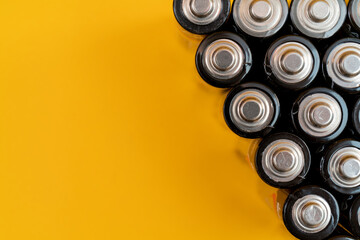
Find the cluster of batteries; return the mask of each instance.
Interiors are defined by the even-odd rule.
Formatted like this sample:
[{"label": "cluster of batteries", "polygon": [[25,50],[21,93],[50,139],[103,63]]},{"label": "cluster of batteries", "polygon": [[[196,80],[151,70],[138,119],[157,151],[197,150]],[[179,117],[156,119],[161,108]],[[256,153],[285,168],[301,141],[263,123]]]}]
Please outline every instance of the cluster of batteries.
[{"label": "cluster of batteries", "polygon": [[345,0],[293,0],[289,6],[287,0],[236,0],[232,3],[228,0],[174,0],[173,11],[178,22],[187,32],[197,35],[205,36],[196,53],[196,67],[203,80],[214,87],[231,89],[224,103],[224,118],[231,131],[244,138],[255,139],[256,147],[251,150],[251,158],[258,174],[264,182],[279,189],[277,196],[277,207],[288,230],[298,239],[360,239],[360,39],[360,0],[350,0],[347,7]]}]

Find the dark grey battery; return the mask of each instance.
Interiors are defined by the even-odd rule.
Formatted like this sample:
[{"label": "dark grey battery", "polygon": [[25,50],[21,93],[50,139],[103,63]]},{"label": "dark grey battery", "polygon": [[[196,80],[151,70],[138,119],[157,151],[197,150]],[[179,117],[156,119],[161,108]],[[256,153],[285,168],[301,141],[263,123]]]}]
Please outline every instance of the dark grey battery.
[{"label": "dark grey battery", "polygon": [[288,17],[288,4],[286,0],[268,0],[264,1],[252,0],[235,0],[233,4],[232,14],[233,20],[237,28],[243,33],[249,36],[257,38],[266,38],[275,35],[284,25]]},{"label": "dark grey battery", "polygon": [[231,5],[230,0],[174,0],[173,4],[173,8],[174,14],[179,24],[186,30],[191,33],[199,35],[206,35],[217,31],[225,24],[229,17],[230,13],[230,9]]},{"label": "dark grey battery", "polygon": [[325,39],[329,38],[339,31],[345,21],[347,12],[346,4],[344,0],[306,0],[293,0],[291,4],[290,11],[290,17],[293,24],[296,29],[302,34],[308,37],[316,39]]},{"label": "dark grey battery", "polygon": [[301,90],[309,86],[313,81],[317,75],[320,67],[320,58],[318,52],[313,44],[308,40],[302,37],[293,35],[288,35],[277,40],[271,45],[266,54],[264,63],[265,71],[272,82],[286,89],[295,90]]},{"label": "dark grey battery", "polygon": [[309,240],[315,240],[324,239],[330,236],[336,228],[339,220],[339,207],[337,201],[331,193],[317,186],[307,186],[296,190],[288,195],[282,208],[282,215],[285,226],[291,234],[300,239]]},{"label": "dark grey battery", "polygon": [[348,6],[348,18],[350,23],[354,30],[360,33],[360,10],[359,12],[360,6],[360,0],[350,0]]},{"label": "dark grey battery", "polygon": [[329,47],[324,56],[323,61],[323,72],[325,77],[334,88],[341,91],[349,93],[356,93],[360,92],[360,40],[355,38],[346,38],[337,41]]},{"label": "dark grey battery", "polygon": [[274,129],[280,114],[280,103],[275,93],[268,87],[259,83],[252,82],[241,84],[232,90],[228,95],[225,101],[224,108],[224,117],[227,124],[232,131],[242,137],[254,139],[263,137],[270,133]]},{"label": "dark grey battery", "polygon": [[322,178],[324,183],[332,189],[342,194],[346,194],[351,195],[360,193],[360,142],[354,140],[347,139],[341,140],[334,143],[323,152],[322,156],[320,163],[320,174]]},{"label": "dark grey battery", "polygon": [[350,206],[342,216],[341,222],[344,226],[348,228],[347,230],[351,231],[351,232],[358,240],[360,237],[360,196],[357,196],[352,202]]},{"label": "dark grey battery", "polygon": [[252,64],[252,55],[249,47],[243,39],[237,34],[229,32],[218,32],[206,37],[201,43],[196,54],[196,65],[198,72],[204,81],[213,86],[221,88],[230,88],[240,83],[250,71]]},{"label": "dark grey battery", "polygon": [[278,188],[292,188],[298,186],[305,181],[311,165],[311,156],[309,148],[303,140],[297,136],[289,133],[278,133],[267,136],[261,141],[257,150],[255,158],[255,166],[258,174],[263,181],[269,185]]}]

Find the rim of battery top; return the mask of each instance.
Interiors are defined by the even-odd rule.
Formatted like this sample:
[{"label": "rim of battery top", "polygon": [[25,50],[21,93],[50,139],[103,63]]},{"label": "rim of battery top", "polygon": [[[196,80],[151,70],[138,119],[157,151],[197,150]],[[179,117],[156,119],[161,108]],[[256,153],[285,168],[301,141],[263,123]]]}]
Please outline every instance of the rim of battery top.
[{"label": "rim of battery top", "polygon": [[213,86],[222,88],[226,88],[234,86],[241,82],[241,81],[248,73],[252,65],[252,55],[249,47],[241,37],[233,33],[227,32],[219,32],[211,35],[204,39],[199,46],[196,55],[196,65],[198,72],[205,82]]},{"label": "rim of battery top", "polygon": [[290,17],[293,24],[300,32],[309,37],[319,39],[323,39],[328,38],[332,36],[340,29],[344,22],[346,18],[347,10],[346,4],[344,0],[293,0],[290,7]]},{"label": "rim of battery top", "polygon": [[324,72],[326,73],[326,77],[334,83],[338,87],[345,91],[350,92],[356,92],[360,91],[360,40],[353,38],[346,38],[338,41],[331,45],[324,55],[323,64]]},{"label": "rim of battery top", "polygon": [[348,16],[350,20],[350,21],[357,31],[360,32],[360,0],[351,0],[349,1],[348,10]]},{"label": "rim of battery top", "polygon": [[352,231],[352,235],[353,233],[356,237],[360,237],[360,196],[358,196],[354,201],[351,206],[349,210],[348,216],[349,220],[350,227]]},{"label": "rim of battery top", "polygon": [[255,37],[259,38],[268,37],[273,35],[279,31],[284,25],[287,19],[289,11],[288,4],[286,0],[235,0],[233,4],[233,17],[235,24],[240,30],[249,35]]},{"label": "rim of battery top", "polygon": [[332,140],[340,135],[345,128],[348,120],[348,112],[346,104],[343,98],[339,94],[332,90],[325,88],[314,88],[307,91],[301,95],[294,105],[292,112],[294,115],[294,119],[297,126],[307,137],[309,139],[316,142],[324,142]]},{"label": "rim of battery top", "polygon": [[278,39],[271,45],[267,52],[265,59],[265,64],[264,64],[266,72],[275,78],[274,80],[281,86],[288,89],[297,90],[307,87],[315,79],[320,67],[320,58],[318,52],[313,44],[303,37],[293,35],[289,35]]},{"label": "rim of battery top", "polygon": [[333,144],[327,151],[325,155],[324,161],[321,161],[321,168],[324,172],[322,173],[324,180],[328,183],[330,187],[341,193],[346,194],[355,194],[360,193],[360,142],[352,140],[342,140]]},{"label": "rim of battery top", "polygon": [[280,112],[280,103],[274,92],[270,88],[258,83],[253,82],[242,84],[232,90],[226,98],[224,106],[224,117],[227,124],[232,131],[241,137],[250,138],[257,138],[262,137],[269,133],[274,127],[278,119]]},{"label": "rim of battery top", "polygon": [[175,17],[179,24],[186,30],[194,34],[200,35],[204,35],[212,33],[218,30],[222,26],[223,26],[229,17],[230,13],[230,9],[231,5],[230,0],[174,0],[173,5],[173,9]]},{"label": "rim of battery top", "polygon": [[300,184],[304,181],[311,164],[311,156],[310,151],[305,142],[297,136],[292,134],[283,132],[284,133],[277,133],[264,138],[260,144],[255,156],[255,164],[258,174],[263,181],[271,186],[279,188],[290,188]]},{"label": "rim of battery top", "polygon": [[308,186],[299,189],[289,195],[285,202],[283,210],[283,217],[285,225],[291,234],[300,239],[323,239],[329,236],[333,232],[337,225],[339,218],[339,208],[336,200],[332,194],[321,188],[314,186]]}]

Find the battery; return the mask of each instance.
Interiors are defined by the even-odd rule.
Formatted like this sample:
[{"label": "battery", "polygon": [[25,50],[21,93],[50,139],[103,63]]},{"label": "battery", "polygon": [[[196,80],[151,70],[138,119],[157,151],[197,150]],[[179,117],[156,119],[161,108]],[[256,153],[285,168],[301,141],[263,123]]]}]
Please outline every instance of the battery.
[{"label": "battery", "polygon": [[320,143],[328,142],[338,137],[344,130],[347,124],[348,118],[348,108],[343,98],[333,90],[319,87],[308,90],[300,95],[300,96],[295,102],[291,111],[292,123],[297,131],[311,142]]},{"label": "battery", "polygon": [[340,223],[344,225],[354,236],[355,237],[360,238],[360,196],[358,196],[354,198],[354,199],[351,203],[351,204],[341,216],[341,220]]},{"label": "battery", "polygon": [[257,38],[264,38],[272,36],[278,32],[284,25],[288,17],[288,4],[286,0],[235,0],[233,4],[232,14],[233,20],[237,28],[243,33],[249,36]]},{"label": "battery", "polygon": [[326,39],[334,35],[342,26],[346,18],[347,10],[346,4],[344,0],[292,0],[290,11],[290,17],[293,24],[296,29],[301,33],[308,37],[316,39]]},{"label": "battery", "polygon": [[360,99],[359,97],[353,106],[353,111],[351,117],[351,119],[352,125],[355,131],[354,132],[355,137],[360,137]]},{"label": "battery", "polygon": [[358,93],[360,90],[360,40],[355,38],[346,38],[337,41],[329,47],[324,56],[323,61],[323,72],[325,77],[336,90],[344,91],[348,93]]},{"label": "battery", "polygon": [[311,162],[311,155],[308,147],[302,139],[295,135],[283,132],[285,133],[278,133],[265,137],[260,143],[255,156],[255,166],[258,174],[263,181],[269,185],[278,188],[292,188],[301,184],[305,180],[310,168]]},{"label": "battery", "polygon": [[329,238],[329,240],[354,240],[356,239],[349,236],[337,236]]},{"label": "battery", "polygon": [[301,90],[309,86],[313,81],[317,75],[320,67],[320,59],[319,54],[314,45],[308,40],[302,37],[293,35],[289,35],[276,40],[267,51],[264,64],[265,70],[271,81],[285,89],[294,90]]},{"label": "battery", "polygon": [[200,35],[207,35],[219,30],[226,22],[229,17],[230,13],[231,5],[230,0],[173,0],[173,9],[175,17],[179,24],[187,31],[193,34]]},{"label": "battery", "polygon": [[354,30],[360,33],[360,10],[359,12],[360,6],[360,0],[350,0],[348,6],[348,18],[350,23]]},{"label": "battery", "polygon": [[240,84],[240,85],[232,90],[228,95],[225,101],[224,108],[224,117],[228,126],[233,132],[242,137],[253,139],[263,137],[268,134],[274,129],[280,114],[280,103],[275,93],[268,87],[262,84],[254,82]]},{"label": "battery", "polygon": [[291,234],[300,239],[313,240],[325,239],[333,233],[337,226],[339,219],[339,207],[337,201],[331,193],[317,186],[307,186],[298,189],[289,194],[283,204],[282,203],[284,196],[278,195],[278,207],[282,212],[282,216],[284,224]]},{"label": "battery", "polygon": [[360,193],[360,142],[353,140],[348,139],[344,139],[336,142],[326,149],[320,162],[320,173],[323,180],[330,188],[335,190],[340,193],[345,194],[356,194]]},{"label": "battery", "polygon": [[213,86],[221,88],[230,88],[240,83],[250,71],[252,64],[252,55],[249,47],[243,39],[235,33],[227,32],[218,32],[220,33],[215,33],[209,36],[202,41],[196,53],[196,65],[198,72],[205,82]]}]

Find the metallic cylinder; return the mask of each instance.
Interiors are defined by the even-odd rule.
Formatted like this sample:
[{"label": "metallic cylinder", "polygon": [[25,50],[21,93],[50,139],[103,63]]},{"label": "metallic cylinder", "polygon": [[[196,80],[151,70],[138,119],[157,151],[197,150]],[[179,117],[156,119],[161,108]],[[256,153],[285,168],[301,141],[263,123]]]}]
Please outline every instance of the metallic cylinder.
[{"label": "metallic cylinder", "polygon": [[306,136],[310,141],[317,142],[325,142],[333,140],[342,133],[346,126],[348,118],[348,112],[346,104],[343,98],[333,90],[322,88],[316,88],[309,90],[302,94],[295,103],[292,109],[293,124],[297,130]]},{"label": "metallic cylinder", "polygon": [[275,34],[282,28],[285,23],[288,16],[288,5],[286,0],[235,0],[233,4],[233,10],[232,12],[234,21],[237,28],[248,35],[253,37],[262,38],[269,37]]},{"label": "metallic cylinder", "polygon": [[355,198],[355,199],[352,203],[347,213],[347,216],[345,217],[348,222],[345,224],[348,225],[350,229],[349,229],[354,236],[355,237],[360,238],[360,196],[359,196]]},{"label": "metallic cylinder", "polygon": [[323,179],[325,183],[329,185],[329,187],[343,194],[356,194],[360,193],[360,142],[352,140],[343,140],[335,143],[326,150],[322,159],[320,168],[320,172]]},{"label": "metallic cylinder", "polygon": [[302,89],[310,85],[317,75],[320,65],[320,57],[315,47],[311,42],[304,38],[299,36],[287,36],[279,39],[272,44],[266,53],[264,65],[266,72],[275,83],[287,89],[296,90]]},{"label": "metallic cylinder", "polygon": [[331,235],[335,229],[339,220],[339,208],[336,199],[327,191],[321,188],[314,186],[308,186],[299,189],[290,194],[286,200],[283,209],[283,217],[284,223],[288,230],[296,237],[300,239],[323,239]]},{"label": "metallic cylinder", "polygon": [[311,155],[309,149],[304,141],[295,135],[288,133],[278,133],[266,137],[260,143],[255,156],[255,165],[258,174],[263,181],[269,185],[278,188],[291,188],[300,185],[305,180],[310,168],[311,162]]},{"label": "metallic cylinder", "polygon": [[340,29],[344,22],[346,18],[347,8],[344,0],[293,0],[291,4],[290,15],[293,25],[303,34],[309,37],[319,39],[324,39],[328,38],[332,36]]},{"label": "metallic cylinder", "polygon": [[173,9],[175,17],[180,25],[186,30],[194,34],[200,35],[204,35],[212,33],[219,30],[223,26],[227,20],[230,14],[230,0],[174,0],[173,5]]},{"label": "metallic cylinder", "polygon": [[252,63],[252,57],[250,49],[243,39],[234,33],[226,32],[219,32],[221,33],[216,33],[209,36],[203,40],[198,49],[196,55],[196,63],[197,69],[201,77],[209,84],[216,87],[225,88],[232,87],[240,83],[250,70]]},{"label": "metallic cylinder", "polygon": [[231,130],[240,136],[247,138],[257,138],[262,137],[269,133],[274,127],[278,119],[280,112],[280,104],[278,99],[271,89],[259,83],[248,83],[244,84],[241,84],[230,92],[225,101],[224,108],[224,117],[227,124]]},{"label": "metallic cylinder", "polygon": [[360,32],[360,0],[350,0],[348,6],[348,17],[350,21],[350,22],[354,29],[358,32]]},{"label": "metallic cylinder", "polygon": [[356,132],[354,132],[356,136],[360,136],[360,98],[358,98],[353,107],[353,111],[351,117],[352,125],[355,131]]},{"label": "metallic cylinder", "polygon": [[342,39],[334,43],[326,52],[324,56],[323,63],[323,67],[326,78],[339,89],[351,93],[355,93],[360,91],[360,40],[353,38],[345,38],[347,39]]},{"label": "metallic cylinder", "polygon": [[333,237],[328,240],[354,240],[356,239],[349,236],[335,236],[337,237]]}]

